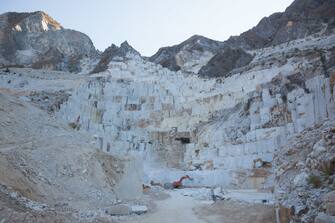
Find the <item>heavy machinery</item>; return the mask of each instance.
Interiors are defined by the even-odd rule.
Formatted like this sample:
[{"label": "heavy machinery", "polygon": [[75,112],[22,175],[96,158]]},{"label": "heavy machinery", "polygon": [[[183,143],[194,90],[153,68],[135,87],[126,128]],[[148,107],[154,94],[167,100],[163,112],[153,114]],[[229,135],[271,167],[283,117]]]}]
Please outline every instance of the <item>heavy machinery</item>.
[{"label": "heavy machinery", "polygon": [[172,183],[173,188],[179,188],[183,187],[182,181],[186,179],[193,180],[190,176],[186,175],[187,176],[183,176],[179,179],[181,180],[175,181]]},{"label": "heavy machinery", "polygon": [[188,179],[188,180],[192,180],[194,179],[187,175],[183,176],[177,181],[172,182],[174,183],[165,183],[164,186],[165,189],[178,189],[183,187],[183,180]]}]

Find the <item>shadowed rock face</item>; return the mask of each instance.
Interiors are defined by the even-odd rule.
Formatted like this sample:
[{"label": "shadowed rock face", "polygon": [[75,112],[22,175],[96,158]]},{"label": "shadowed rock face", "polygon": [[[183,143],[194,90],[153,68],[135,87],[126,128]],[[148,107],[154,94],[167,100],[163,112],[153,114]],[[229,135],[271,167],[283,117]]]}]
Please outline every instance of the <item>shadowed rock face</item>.
[{"label": "shadowed rock face", "polygon": [[203,77],[227,77],[229,76],[229,72],[236,68],[242,67],[248,65],[251,61],[253,57],[253,56],[247,53],[244,50],[240,49],[236,49],[228,48],[221,52],[220,52],[213,57],[207,64],[208,65],[203,66],[199,72],[199,75]]},{"label": "shadowed rock face", "polygon": [[74,71],[73,67],[76,67],[80,59],[86,57],[94,57],[97,53],[90,38],[84,34],[73,30],[64,29],[60,24],[45,13],[37,11],[39,12],[27,13],[13,13],[11,12],[0,15],[0,63],[6,65],[17,65],[24,66],[33,65],[34,68],[46,68],[55,70]]},{"label": "shadowed rock face", "polygon": [[225,42],[228,45],[232,47],[241,47],[245,49],[255,49],[273,45],[277,45],[286,42],[304,37],[316,33],[322,32],[326,33],[335,28],[335,16],[334,12],[335,8],[335,2],[332,0],[296,0],[282,13],[276,13],[262,19],[257,26],[243,33],[239,36],[232,37]]}]

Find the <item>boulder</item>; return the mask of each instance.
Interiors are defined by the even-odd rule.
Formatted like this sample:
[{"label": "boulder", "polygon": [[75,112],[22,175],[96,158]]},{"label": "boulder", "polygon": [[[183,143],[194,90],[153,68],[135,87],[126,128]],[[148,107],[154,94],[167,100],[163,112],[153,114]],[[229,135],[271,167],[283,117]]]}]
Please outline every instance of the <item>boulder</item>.
[{"label": "boulder", "polygon": [[314,147],[313,145],[313,150],[311,154],[309,155],[313,158],[316,158],[321,154],[325,152],[326,152],[326,148],[324,146],[324,141],[322,140],[318,141],[320,142],[315,143]]},{"label": "boulder", "polygon": [[319,213],[317,217],[315,218],[314,223],[335,223],[335,216],[330,216],[324,213]]},{"label": "boulder", "polygon": [[324,195],[323,199],[324,207],[326,208],[326,212],[327,214],[335,216],[335,191],[331,191],[333,192],[330,192],[325,195]]},{"label": "boulder", "polygon": [[306,172],[303,172],[301,173],[294,178],[293,182],[296,187],[299,187],[307,185],[307,181],[308,175]]},{"label": "boulder", "polygon": [[131,206],[131,213],[140,215],[146,213],[148,211],[148,207],[143,205],[133,205],[135,206]]},{"label": "boulder", "polygon": [[132,210],[129,206],[122,204],[118,204],[120,205],[116,205],[111,207],[107,210],[106,209],[106,213],[113,216],[117,216],[130,215],[132,211]]}]

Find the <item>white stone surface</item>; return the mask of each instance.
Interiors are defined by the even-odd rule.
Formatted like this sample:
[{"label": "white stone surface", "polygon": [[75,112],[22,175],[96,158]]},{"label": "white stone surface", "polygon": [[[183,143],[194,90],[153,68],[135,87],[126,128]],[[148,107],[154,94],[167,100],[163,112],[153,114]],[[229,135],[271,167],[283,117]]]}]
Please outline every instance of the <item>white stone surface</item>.
[{"label": "white stone surface", "polygon": [[[69,122],[73,121],[80,115],[81,130],[90,132],[96,136],[99,146],[103,151],[116,155],[133,155],[143,160],[145,179],[163,182],[171,182],[186,174],[194,176],[195,180],[189,185],[224,185],[228,187],[262,187],[264,176],[255,176],[250,183],[242,183],[243,179],[251,176],[255,160],[259,159],[265,162],[271,162],[274,154],[291,136],[328,118],[334,118],[335,110],[329,78],[317,70],[313,73],[311,67],[319,62],[314,58],[308,59],[300,57],[292,57],[287,59],[286,63],[263,66],[259,62],[267,57],[275,57],[281,55],[284,49],[274,47],[257,51],[251,68],[224,79],[221,83],[214,79],[201,79],[194,75],[181,72],[173,72],[135,56],[129,55],[126,60],[111,61],[108,71],[92,75],[80,85],[72,96],[62,107],[57,116]],[[297,40],[286,51],[291,52],[295,47],[302,46],[306,49],[315,47],[328,49],[331,42],[334,46],[333,35],[320,40],[311,38],[304,42]],[[289,78],[294,78],[297,72],[307,72],[303,78],[303,86],[294,85],[288,92],[272,92],[283,86],[270,82],[277,78],[284,84],[290,83]],[[188,145],[175,140],[179,135],[186,135],[191,140]]]}]

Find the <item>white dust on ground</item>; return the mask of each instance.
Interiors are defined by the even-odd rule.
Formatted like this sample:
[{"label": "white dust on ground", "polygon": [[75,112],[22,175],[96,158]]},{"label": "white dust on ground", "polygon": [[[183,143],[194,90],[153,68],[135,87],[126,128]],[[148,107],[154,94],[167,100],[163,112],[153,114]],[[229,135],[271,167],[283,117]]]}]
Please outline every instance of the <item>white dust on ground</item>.
[{"label": "white dust on ground", "polygon": [[157,208],[155,212],[140,217],[142,218],[133,219],[129,221],[126,221],[126,223],[166,223],[178,222],[201,223],[205,223],[205,221],[199,219],[193,210],[195,208],[200,207],[204,204],[202,202],[191,197],[182,196],[181,191],[175,190],[169,192],[170,197],[164,200],[158,201],[156,202]]}]

